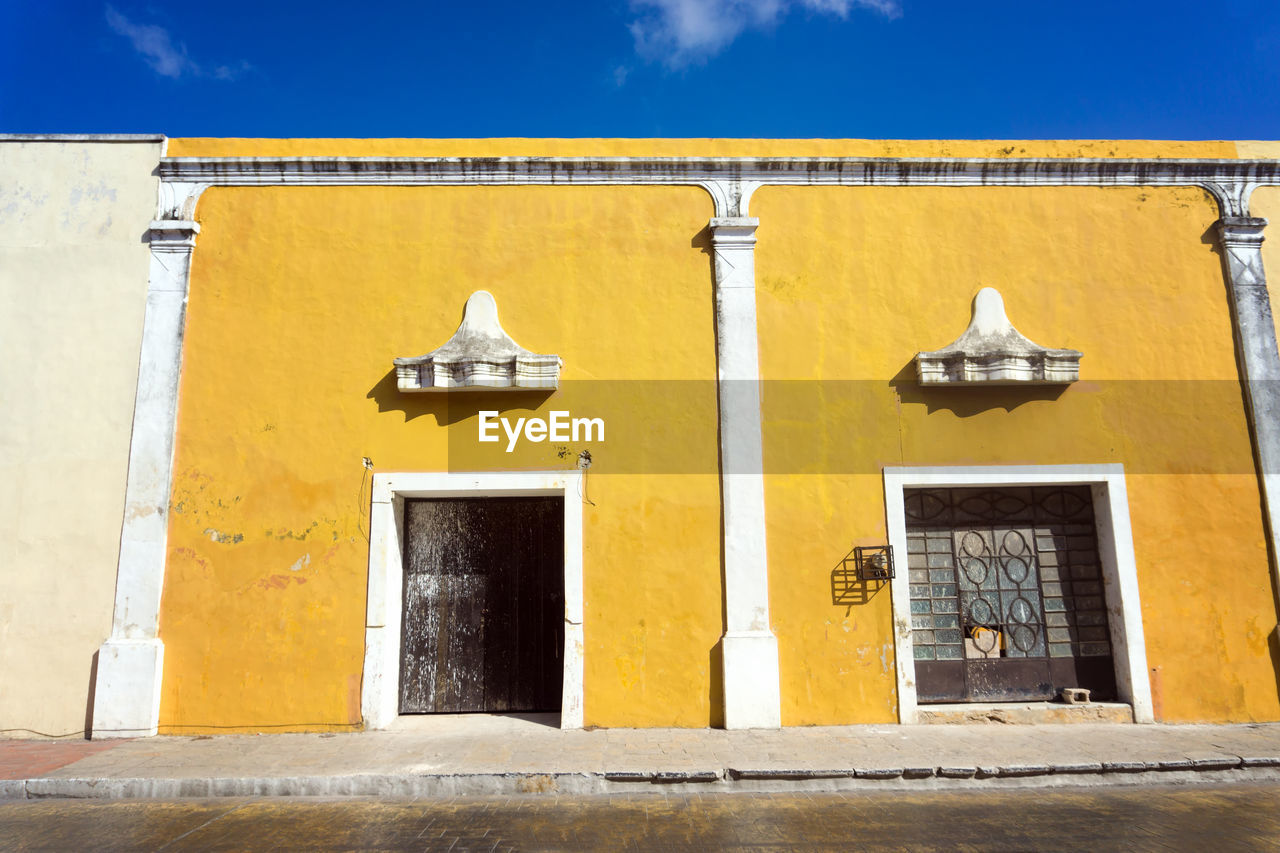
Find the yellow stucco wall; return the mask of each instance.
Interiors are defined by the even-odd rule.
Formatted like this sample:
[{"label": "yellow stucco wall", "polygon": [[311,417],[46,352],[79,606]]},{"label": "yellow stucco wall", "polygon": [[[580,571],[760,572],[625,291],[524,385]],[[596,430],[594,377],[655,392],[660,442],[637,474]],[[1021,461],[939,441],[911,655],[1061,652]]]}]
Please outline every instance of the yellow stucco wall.
[{"label": "yellow stucco wall", "polygon": [[[160,142],[0,142],[0,341],[0,527],[0,730],[28,729],[56,736],[84,730],[93,656],[110,631],[149,258],[142,236],[154,212]],[[6,736],[23,736],[30,732],[6,731]]]},{"label": "yellow stucco wall", "polygon": [[[763,188],[752,201],[760,220],[757,273],[764,400],[772,619],[781,649],[783,724],[889,721],[896,718],[888,588],[861,606],[832,606],[829,572],[854,545],[886,542],[880,465],[1122,463],[1126,469],[1149,663],[1157,672],[1159,717],[1170,721],[1276,719],[1276,672],[1266,641],[1276,622],[1248,435],[1239,393],[1226,295],[1217,254],[1201,237],[1218,216],[1215,203],[1201,189],[1107,189]],[[921,389],[912,382],[914,353],[944,347],[965,330],[973,296],[982,285],[999,288],[1017,328],[1038,344],[1082,350],[1081,382],[1066,389]]]},{"label": "yellow stucco wall", "polygon": [[[229,726],[315,729],[359,724],[366,584],[369,485],[360,459],[368,455],[380,472],[573,467],[578,447],[562,458],[546,443],[513,454],[476,455],[476,409],[498,407],[518,416],[529,398],[406,396],[396,391],[391,359],[431,351],[454,333],[466,296],[482,287],[494,293],[507,332],[526,347],[563,356],[565,389],[540,406],[604,416],[610,430],[595,454],[584,511],[586,724],[708,726],[720,713],[710,656],[721,632],[717,458],[710,264],[700,234],[712,209],[705,193],[695,188],[452,189],[279,188],[209,190],[201,202],[184,357],[167,573],[160,628],[166,649],[161,731],[187,731]],[[647,426],[683,444],[682,463],[656,475],[638,474],[632,450],[653,439]],[[655,380],[679,380],[679,406],[649,407]]]},{"label": "yellow stucco wall", "polygon": [[[722,629],[712,276],[705,230],[711,199],[694,188],[212,188],[200,201],[181,391],[167,574],[160,629],[166,648],[161,731],[358,726],[368,548],[366,455],[381,472],[570,467],[576,454],[540,444],[507,456],[475,444],[477,402],[398,395],[389,360],[434,349],[454,331],[465,296],[481,287],[495,293],[505,328],[524,346],[564,357],[564,389],[549,399],[518,399],[509,414],[564,408],[607,417],[610,439],[594,453],[585,516],[586,724],[702,726],[720,721],[716,644]],[[1220,265],[1206,234],[1218,211],[1203,190],[1122,188],[763,188],[754,197],[765,425],[771,613],[781,652],[784,725],[896,720],[888,589],[855,607],[831,604],[830,571],[854,545],[885,542],[882,464],[1125,463],[1148,648],[1161,720],[1274,720],[1280,713],[1267,637],[1276,621]],[[190,140],[172,140],[170,155],[710,155],[1235,157],[1233,143],[475,140]],[[1083,381],[1064,391],[959,389],[921,394],[907,380],[915,351],[945,346],[966,327],[973,293],[984,284],[1000,288],[1016,326],[1035,342],[1083,350]]]}]

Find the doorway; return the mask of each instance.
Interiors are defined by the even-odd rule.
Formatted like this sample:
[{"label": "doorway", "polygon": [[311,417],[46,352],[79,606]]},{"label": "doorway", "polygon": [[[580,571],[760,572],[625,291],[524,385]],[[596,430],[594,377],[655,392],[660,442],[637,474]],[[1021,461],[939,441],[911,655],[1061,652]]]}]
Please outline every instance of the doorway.
[{"label": "doorway", "polygon": [[399,713],[531,712],[560,711],[562,698],[565,600],[564,581],[564,497],[450,497],[413,499],[405,501],[404,530],[405,535],[399,700]]},{"label": "doorway", "polygon": [[[957,631],[961,636],[944,635],[942,645],[959,648],[964,656],[965,627],[959,618],[961,590],[957,581],[955,610],[950,614],[934,606],[933,582],[912,573],[908,529],[906,498],[911,492],[978,489],[996,494],[1021,489],[1042,489],[1051,494],[1065,487],[1088,505],[1049,506],[1065,516],[1062,523],[1080,525],[1085,513],[1091,513],[1093,530],[1092,543],[1095,548],[1110,655],[1085,653],[1083,636],[1078,636],[1079,655],[1072,648],[1072,661],[1109,661],[1116,700],[1131,707],[1134,723],[1154,722],[1144,637],[1136,557],[1131,530],[1125,472],[1122,464],[1101,464],[908,467],[886,466],[883,471],[887,531],[894,554],[899,555],[898,569],[890,583],[894,623],[895,664],[899,721],[916,724],[921,700],[918,677],[922,668],[916,665],[929,662],[925,651],[917,660],[915,642],[935,645],[933,660],[937,661],[938,634],[930,640],[927,627],[914,628],[927,603],[929,615],[957,615],[956,626],[941,629]],[[1039,586],[1039,608],[1016,605],[1017,613],[1008,612],[1006,634],[1018,633],[1024,646],[1029,635],[1016,625],[1037,623],[1037,612],[1044,614],[1044,638],[1048,641],[1048,613],[1059,613],[1056,601],[1046,607],[1049,599],[1058,597],[1058,590]],[[999,520],[982,536],[982,547],[972,537],[967,544],[991,565],[994,559],[1010,557],[1018,544],[1010,540],[1003,555],[1000,550],[1006,540],[1002,534],[998,544],[994,536]],[[985,610],[979,604],[979,618],[971,621],[969,638],[976,648],[994,649],[993,640],[1007,648],[1012,641],[1004,636],[996,637],[972,629],[998,630],[998,620],[982,625]],[[931,552],[940,557],[947,550],[954,561],[956,553],[955,526],[950,527],[951,548],[945,548],[946,535],[933,535],[939,547],[928,547],[929,532],[925,532],[925,569]],[[1013,566],[1015,576],[1005,579],[1008,593],[1024,588],[1030,593],[1030,573],[1024,579],[1018,566]],[[1089,598],[1093,577],[1081,577],[1082,587],[1077,591],[1072,577],[1071,597]],[[999,497],[996,512],[1021,512]],[[1071,543],[1072,532],[1064,531],[1066,549],[1084,551]],[[917,520],[932,513],[930,509],[922,507],[912,509]],[[926,603],[923,589],[911,590],[912,586],[930,586]],[[940,588],[938,600],[946,599],[950,591]],[[964,511],[976,509],[985,512],[986,508],[969,505]],[[1083,533],[1076,532],[1077,544],[1082,544]],[[1015,594],[1008,600],[1010,607],[1019,596]],[[998,600],[1002,608],[1006,603],[1002,593]],[[1021,597],[1032,606],[1030,595]],[[1042,543],[1027,543],[1039,549]],[[1073,643],[1068,631],[1067,644]],[[1092,612],[1091,601],[1085,609]],[[991,595],[983,595],[992,604]],[[940,576],[938,584],[947,583]]]},{"label": "doorway", "polygon": [[1049,701],[1065,687],[1089,688],[1095,701],[1116,699],[1116,684],[1090,488],[1080,484],[1020,488],[908,489],[904,496],[913,645],[919,702]]}]

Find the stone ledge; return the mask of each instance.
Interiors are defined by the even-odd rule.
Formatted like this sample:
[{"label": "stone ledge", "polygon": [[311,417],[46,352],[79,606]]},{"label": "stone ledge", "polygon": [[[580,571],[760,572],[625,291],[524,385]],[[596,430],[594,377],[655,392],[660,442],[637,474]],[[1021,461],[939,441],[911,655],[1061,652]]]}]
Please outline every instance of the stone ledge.
[{"label": "stone ledge", "polygon": [[1102,762],[1102,773],[1141,773],[1150,770],[1159,770],[1159,763],[1150,763],[1138,761],[1117,761],[1115,762]]},{"label": "stone ledge", "polygon": [[699,791],[721,793],[740,792],[874,790],[951,790],[985,788],[1026,788],[1169,784],[1208,784],[1280,780],[1280,760],[1268,757],[1203,760],[1186,770],[1181,761],[1153,762],[1123,761],[1095,764],[993,765],[976,768],[859,768],[847,770],[736,770],[509,773],[406,774],[208,778],[50,778],[0,781],[0,801],[16,799],[69,798],[86,799],[158,799],[295,796],[324,797],[382,796],[393,797],[549,794],[579,795],[636,792],[638,787],[696,785]]},{"label": "stone ledge", "polygon": [[816,770],[789,768],[771,769],[744,769],[728,768],[726,772],[726,778],[737,780],[802,780],[847,778],[854,777],[856,770]]},{"label": "stone ledge", "polygon": [[965,779],[972,778],[977,774],[977,767],[938,767],[937,774],[940,778],[955,779]]},{"label": "stone ledge", "polygon": [[1025,725],[1071,723],[1133,723],[1132,707],[1128,704],[1096,702],[1072,705],[1049,702],[1035,703],[981,703],[922,705],[917,708],[917,722],[921,724],[984,724],[988,723]]},{"label": "stone ledge", "polygon": [[1263,768],[1280,767],[1280,756],[1272,756],[1268,757],[1243,757],[1241,763],[1243,768]]},{"label": "stone ledge", "polygon": [[715,770],[677,771],[624,771],[607,771],[599,775],[608,782],[666,784],[717,782],[725,775]]}]

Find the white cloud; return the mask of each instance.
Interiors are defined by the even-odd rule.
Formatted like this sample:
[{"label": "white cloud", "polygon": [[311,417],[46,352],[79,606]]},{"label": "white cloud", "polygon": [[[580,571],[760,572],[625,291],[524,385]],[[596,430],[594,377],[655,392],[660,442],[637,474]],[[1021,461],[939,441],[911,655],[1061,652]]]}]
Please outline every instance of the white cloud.
[{"label": "white cloud", "polygon": [[650,59],[660,59],[669,66],[678,67],[706,59],[722,50],[747,29],[769,29],[777,24],[793,8],[844,18],[855,8],[868,8],[890,17],[897,17],[901,12],[898,0],[631,0],[631,7],[638,17],[629,25],[638,53]]},{"label": "white cloud", "polygon": [[214,68],[212,75],[215,79],[230,81],[235,80],[252,69],[252,67],[245,59],[229,65],[220,65]]},{"label": "white cloud", "polygon": [[113,31],[129,40],[133,48],[155,72],[162,76],[177,79],[184,76],[199,77],[210,77],[221,80],[233,80],[252,68],[248,62],[242,60],[236,63],[219,65],[208,71],[188,56],[185,44],[175,41],[167,29],[159,26],[138,24],[130,20],[108,4],[105,8],[106,21]]}]

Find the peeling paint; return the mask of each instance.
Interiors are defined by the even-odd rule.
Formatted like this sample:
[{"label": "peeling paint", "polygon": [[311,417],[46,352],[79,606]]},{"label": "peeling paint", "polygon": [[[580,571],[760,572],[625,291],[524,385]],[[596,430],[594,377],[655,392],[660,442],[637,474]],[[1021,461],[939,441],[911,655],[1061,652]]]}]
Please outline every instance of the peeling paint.
[{"label": "peeling paint", "polygon": [[151,504],[140,503],[140,504],[130,504],[125,515],[127,520],[134,520],[163,513],[163,507]]},{"label": "peeling paint", "polygon": [[[266,536],[280,540],[289,539],[300,541],[306,540],[320,525],[319,521],[313,522],[300,532],[288,529],[269,529],[264,532]],[[327,523],[334,524],[335,522],[326,519]]]},{"label": "peeling paint", "polygon": [[260,579],[256,582],[256,586],[264,590],[283,589],[289,586],[290,582],[294,582],[300,585],[307,583],[307,578],[298,576],[292,576],[279,574],[275,574],[268,577]]}]

